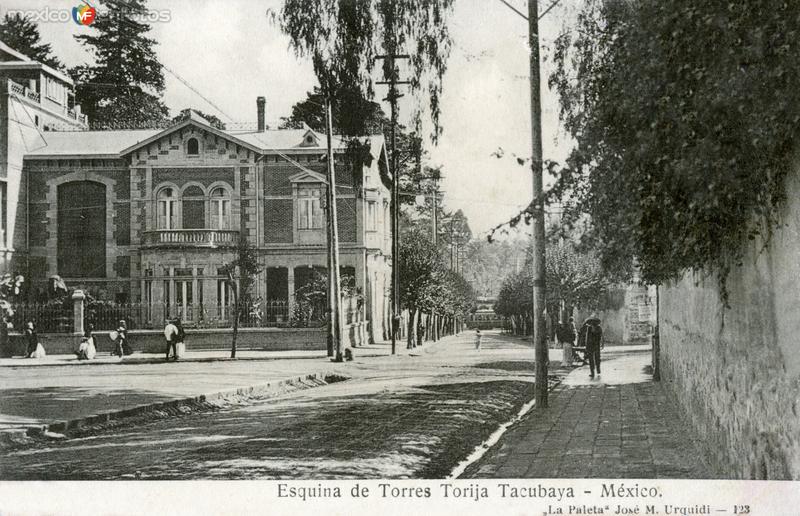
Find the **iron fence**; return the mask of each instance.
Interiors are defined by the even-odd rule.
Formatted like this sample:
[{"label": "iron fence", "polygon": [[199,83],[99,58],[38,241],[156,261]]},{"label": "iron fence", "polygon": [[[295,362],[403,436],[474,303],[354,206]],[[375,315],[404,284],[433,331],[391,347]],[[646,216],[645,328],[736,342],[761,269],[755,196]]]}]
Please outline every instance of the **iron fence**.
[{"label": "iron fence", "polygon": [[[84,310],[84,325],[95,331],[110,331],[118,328],[120,321],[124,320],[128,330],[161,328],[167,320],[180,319],[186,327],[199,328],[232,328],[235,309],[233,304],[210,305],[206,304],[163,304],[95,302],[87,305]],[[257,301],[240,311],[239,328],[278,327],[317,327],[325,324],[327,317],[324,306],[315,307],[311,310],[297,310],[297,304],[293,314],[289,302],[285,300]],[[33,322],[39,333],[72,333],[74,329],[74,308],[71,303],[28,303],[15,305],[14,313],[10,320],[15,330],[22,331],[27,322]],[[348,323],[359,320],[360,307],[353,301],[343,305]]]},{"label": "iron fence", "polygon": [[14,305],[14,312],[10,319],[10,321],[13,326],[13,330],[23,332],[25,325],[29,322],[33,322],[37,332],[42,333],[69,333],[73,332],[74,322],[73,307],[62,303],[27,303]]}]

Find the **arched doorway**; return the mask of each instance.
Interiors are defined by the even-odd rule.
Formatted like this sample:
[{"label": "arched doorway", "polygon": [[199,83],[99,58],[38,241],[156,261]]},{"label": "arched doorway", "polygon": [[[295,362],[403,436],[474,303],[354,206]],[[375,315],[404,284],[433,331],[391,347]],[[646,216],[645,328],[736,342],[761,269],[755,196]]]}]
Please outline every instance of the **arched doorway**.
[{"label": "arched doorway", "polygon": [[106,188],[104,184],[92,181],[74,181],[58,185],[57,208],[57,262],[58,272],[62,277],[85,278],[106,276]]}]

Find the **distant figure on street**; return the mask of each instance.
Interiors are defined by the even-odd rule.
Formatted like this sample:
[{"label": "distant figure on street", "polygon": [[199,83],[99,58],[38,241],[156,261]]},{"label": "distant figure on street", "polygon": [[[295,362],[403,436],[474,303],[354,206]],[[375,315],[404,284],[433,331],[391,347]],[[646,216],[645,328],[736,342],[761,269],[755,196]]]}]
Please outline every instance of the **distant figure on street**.
[{"label": "distant figure on street", "polygon": [[569,317],[569,321],[561,325],[559,339],[563,346],[563,352],[562,361],[565,366],[572,366],[573,358],[575,353],[573,349],[577,336],[577,330],[575,326],[573,317]]},{"label": "distant figure on street", "polygon": [[586,349],[585,353],[590,365],[590,378],[595,378],[595,370],[598,376],[601,374],[601,366],[600,350],[604,347],[603,340],[603,333],[600,324],[601,322],[595,312],[590,317],[586,319],[581,329],[581,333],[579,343],[583,343]]},{"label": "distant figure on street", "polygon": [[115,341],[115,354],[121,358],[125,355],[130,354],[128,347],[127,338],[127,332],[126,323],[124,320],[120,320],[118,324],[118,328],[116,329],[117,337]]},{"label": "distant figure on street", "polygon": [[26,341],[26,358],[44,358],[46,355],[44,347],[39,343],[33,322],[29,321],[26,325],[25,331],[24,333]]},{"label": "distant figure on street", "polygon": [[475,338],[475,349],[479,351],[480,352],[482,335],[480,329],[476,329]]},{"label": "distant figure on street", "polygon": [[80,360],[80,352],[81,346],[86,338],[87,348],[89,344],[94,349],[94,353],[92,353],[92,359],[96,353],[96,341],[93,332],[95,326],[91,323],[86,323],[83,336],[81,339],[81,344],[76,352]]},{"label": "distant figure on street", "polygon": [[169,360],[170,352],[170,347],[172,350],[176,361],[177,359],[177,351],[176,347],[177,345],[178,329],[176,325],[170,320],[168,320],[164,330],[164,334],[166,342],[165,360]]},{"label": "distant figure on street", "polygon": [[176,347],[177,352],[176,352],[174,360],[178,360],[179,357],[185,355],[185,340],[186,334],[180,318],[175,320],[175,325],[177,329],[176,342],[177,342]]}]

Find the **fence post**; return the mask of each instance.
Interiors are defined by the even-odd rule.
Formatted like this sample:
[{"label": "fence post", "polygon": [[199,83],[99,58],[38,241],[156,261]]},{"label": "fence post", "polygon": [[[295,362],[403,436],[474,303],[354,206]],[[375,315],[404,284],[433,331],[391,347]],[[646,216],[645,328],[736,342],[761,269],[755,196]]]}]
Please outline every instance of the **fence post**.
[{"label": "fence post", "polygon": [[74,333],[82,335],[84,332],[84,308],[85,295],[82,290],[75,290],[72,296],[73,303],[74,329]]}]

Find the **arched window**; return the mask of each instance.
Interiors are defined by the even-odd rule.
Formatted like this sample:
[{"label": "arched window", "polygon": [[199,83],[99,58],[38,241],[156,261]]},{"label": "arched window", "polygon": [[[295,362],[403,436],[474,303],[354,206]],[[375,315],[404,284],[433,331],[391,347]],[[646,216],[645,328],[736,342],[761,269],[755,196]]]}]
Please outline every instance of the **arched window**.
[{"label": "arched window", "polygon": [[222,230],[231,228],[230,211],[231,211],[230,196],[226,189],[219,187],[213,190],[211,194],[211,221],[212,229],[217,229]]},{"label": "arched window", "polygon": [[205,193],[201,187],[194,185],[190,185],[184,189],[181,196],[182,212],[182,229],[205,229]]},{"label": "arched window", "polygon": [[195,138],[191,138],[186,142],[187,155],[199,155],[199,141]]},{"label": "arched window", "polygon": [[177,229],[177,199],[175,190],[170,187],[162,188],[158,193],[158,229],[162,230]]}]

